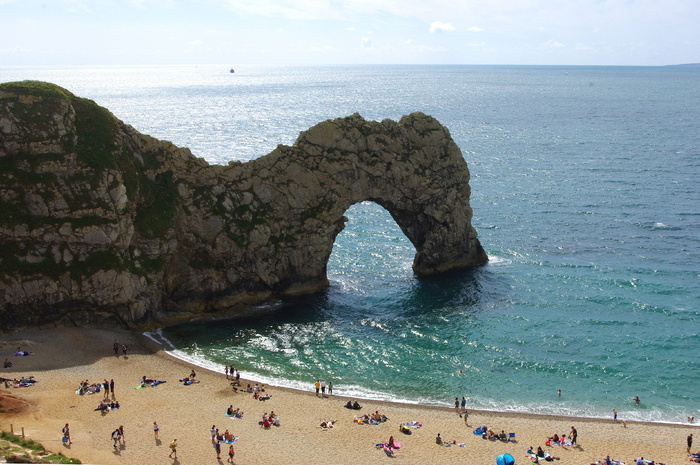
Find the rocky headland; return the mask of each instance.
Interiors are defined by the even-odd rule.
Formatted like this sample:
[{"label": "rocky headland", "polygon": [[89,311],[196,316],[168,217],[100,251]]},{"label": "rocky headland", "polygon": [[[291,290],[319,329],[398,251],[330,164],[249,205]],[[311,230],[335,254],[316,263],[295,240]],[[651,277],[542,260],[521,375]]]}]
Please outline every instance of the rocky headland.
[{"label": "rocky headland", "polygon": [[175,322],[207,314],[236,314],[244,306],[277,296],[311,293],[327,287],[326,267],[335,238],[345,225],[344,212],[355,203],[372,200],[386,209],[416,248],[413,269],[419,277],[475,265],[488,261],[471,224],[469,168],[446,128],[433,118],[417,112],[398,121],[368,122],[358,115],[325,121],[301,133],[292,147],[280,145],[273,152],[247,163],[231,162],[227,166],[211,165],[185,148],[142,134],[113,116],[108,110],[53,84],[25,81],[0,84],[0,330],[13,330],[29,326],[80,325],[138,327]]}]

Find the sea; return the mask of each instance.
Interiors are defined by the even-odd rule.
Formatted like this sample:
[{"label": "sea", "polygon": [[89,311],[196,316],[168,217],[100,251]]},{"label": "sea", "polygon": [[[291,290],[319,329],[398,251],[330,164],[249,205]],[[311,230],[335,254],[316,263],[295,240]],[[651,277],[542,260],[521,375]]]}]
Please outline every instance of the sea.
[{"label": "sea", "polygon": [[230,65],[144,66],[0,67],[0,82],[30,79],[52,82],[105,107],[139,131],[188,148],[214,165],[254,159],[272,151],[279,144],[292,145],[300,132],[324,120],[358,113],[368,120],[394,119],[418,111],[434,116],[448,128],[469,166],[474,226],[490,259],[487,265],[427,278],[416,278],[411,267],[415,249],[383,208],[371,202],[356,203],[347,212],[348,224],[336,240],[328,266],[329,288],[317,294],[262,303],[256,316],[225,320],[199,320],[155,331],[148,336],[164,342],[174,356],[222,372],[232,364],[243,376],[264,384],[311,390],[316,379],[332,382],[334,394],[360,398],[450,407],[455,397],[467,397],[468,408],[606,418],[616,409],[619,419],[687,424],[689,415],[700,419],[700,73],[699,67],[486,66],[260,66]]}]

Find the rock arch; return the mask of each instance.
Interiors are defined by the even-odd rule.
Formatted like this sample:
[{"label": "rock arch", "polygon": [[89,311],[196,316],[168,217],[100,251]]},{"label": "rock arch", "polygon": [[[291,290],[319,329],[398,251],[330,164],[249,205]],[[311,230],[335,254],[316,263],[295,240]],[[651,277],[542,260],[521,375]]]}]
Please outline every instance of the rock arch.
[{"label": "rock arch", "polygon": [[[469,204],[469,171],[460,151],[445,128],[431,117],[417,113],[402,117],[398,123],[390,120],[379,122],[366,121],[358,115],[323,122],[302,133],[292,147],[280,146],[267,156],[230,168],[226,191],[234,193],[250,189],[248,209],[255,213],[269,207],[264,222],[256,220],[254,213],[247,219],[260,225],[250,231],[247,238],[257,257],[256,273],[261,282],[275,293],[305,293],[327,286],[326,268],[336,236],[343,230],[346,219],[343,215],[351,205],[365,201],[375,202],[387,210],[416,249],[413,268],[416,275],[429,275],[482,263],[488,260],[471,225],[472,211]],[[227,262],[240,265],[241,260],[232,257]],[[237,200],[228,198],[226,202],[236,206]],[[266,267],[263,272],[258,267],[264,263]],[[276,244],[274,250],[268,247],[270,243]]]},{"label": "rock arch", "polygon": [[417,250],[412,267],[417,275],[424,276],[478,264],[488,260],[471,224],[469,173],[465,159],[445,128],[433,118],[417,112],[398,121],[368,122],[358,115],[325,121],[301,133],[293,146],[278,146],[272,153],[247,163],[232,162],[225,166],[211,165],[184,149],[137,132],[94,103],[47,82],[0,83],[0,210],[0,330],[53,322],[60,324],[117,324],[127,326],[168,323],[210,312],[239,312],[241,303],[256,303],[271,296],[314,292],[328,285],[326,270],[335,239],[346,223],[345,213],[352,204],[368,200],[385,208]]}]

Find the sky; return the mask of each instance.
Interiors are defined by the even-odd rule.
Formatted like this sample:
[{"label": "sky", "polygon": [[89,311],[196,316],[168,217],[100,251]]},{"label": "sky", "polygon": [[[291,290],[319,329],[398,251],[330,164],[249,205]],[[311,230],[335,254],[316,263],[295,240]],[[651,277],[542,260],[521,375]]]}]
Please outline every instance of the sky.
[{"label": "sky", "polygon": [[244,64],[287,65],[339,64],[513,64],[536,65],[661,65],[700,62],[700,0],[0,0],[0,66],[49,65],[106,65],[221,64],[234,66]]}]

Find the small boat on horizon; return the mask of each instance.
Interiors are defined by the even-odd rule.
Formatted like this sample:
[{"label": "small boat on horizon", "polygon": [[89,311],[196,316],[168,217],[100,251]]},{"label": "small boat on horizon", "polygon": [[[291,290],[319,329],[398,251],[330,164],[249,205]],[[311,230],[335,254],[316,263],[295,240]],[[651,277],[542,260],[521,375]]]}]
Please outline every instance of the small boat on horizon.
[{"label": "small boat on horizon", "polygon": [[231,68],[230,71],[230,73],[234,73],[235,72],[233,68]]}]

